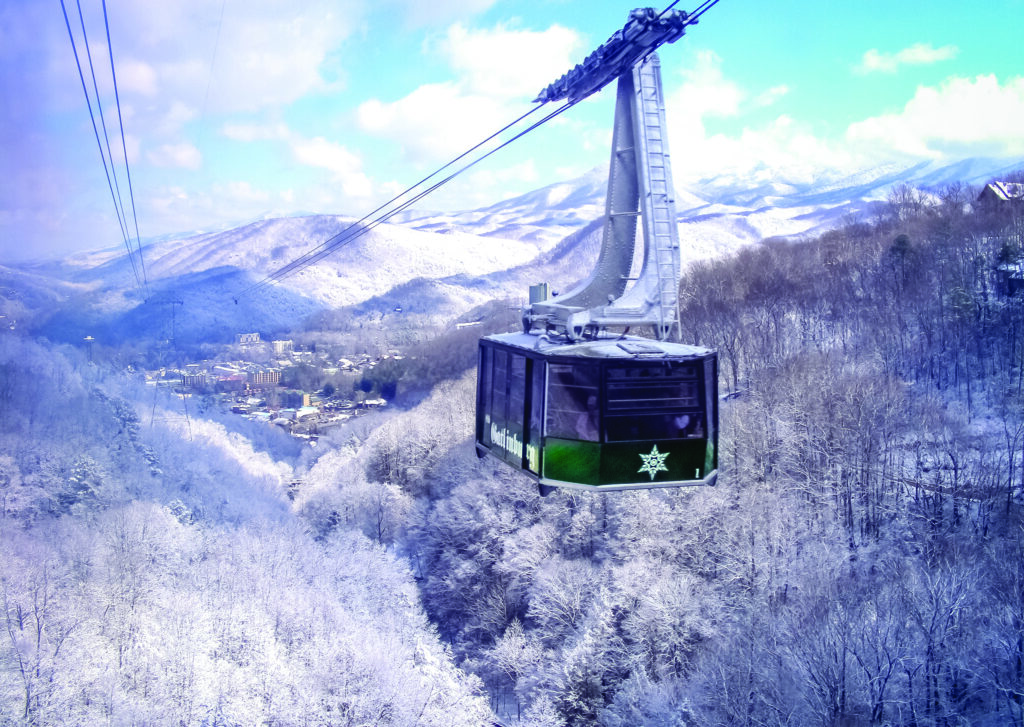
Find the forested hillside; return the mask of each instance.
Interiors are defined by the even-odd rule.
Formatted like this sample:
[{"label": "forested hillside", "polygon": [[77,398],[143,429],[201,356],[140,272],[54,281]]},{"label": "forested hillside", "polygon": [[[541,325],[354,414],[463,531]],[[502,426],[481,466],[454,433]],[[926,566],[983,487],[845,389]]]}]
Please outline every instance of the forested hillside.
[{"label": "forested hillside", "polygon": [[357,531],[340,526],[320,541],[291,510],[288,487],[299,447],[277,428],[237,429],[242,419],[185,418],[180,401],[164,401],[123,373],[103,371],[77,350],[34,342],[4,332],[0,342],[0,725],[468,725],[483,725],[489,713],[477,679],[458,670],[425,615],[407,563]]},{"label": "forested hillside", "polygon": [[[803,243],[770,242],[692,269],[683,281],[685,337],[721,351],[722,477],[717,489],[538,496],[526,481],[484,462],[477,466],[463,435],[470,427],[472,380],[464,380],[364,442],[361,473],[391,489],[394,505],[372,522],[393,523],[374,535],[394,544],[414,562],[426,609],[465,667],[485,679],[499,714],[540,725],[928,725],[1024,723],[1024,532],[1020,515],[1024,434],[1021,321],[1024,304],[999,266],[1021,255],[1022,210],[973,205],[975,192],[954,185],[935,197],[907,188],[895,189],[886,213]],[[344,468],[329,464],[335,480],[308,508],[321,514],[346,512]]]},{"label": "forested hillside", "polygon": [[884,212],[805,242],[770,241],[689,270],[683,282],[683,339],[719,350],[722,430],[719,485],[715,488],[602,494],[559,492],[542,499],[528,480],[474,454],[471,440],[475,378],[470,369],[478,329],[464,329],[416,348],[398,390],[430,393],[412,407],[364,417],[302,449],[280,432],[208,412],[185,422],[178,400],[159,400],[130,374],[91,364],[80,350],[0,334],[0,618],[0,724],[313,725],[515,724],[532,725],[1024,725],[1024,301],[1010,274],[1024,243],[1024,210],[1009,204],[978,205],[975,190],[953,185],[937,195],[897,187]]}]

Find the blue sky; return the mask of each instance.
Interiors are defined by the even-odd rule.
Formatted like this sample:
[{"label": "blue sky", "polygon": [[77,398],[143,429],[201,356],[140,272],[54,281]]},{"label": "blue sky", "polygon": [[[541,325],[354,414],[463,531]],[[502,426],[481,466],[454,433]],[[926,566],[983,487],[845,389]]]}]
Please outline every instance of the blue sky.
[{"label": "blue sky", "polygon": [[[300,3],[252,0],[106,0],[139,229],[142,239],[237,224],[268,214],[333,213],[360,216],[530,108],[533,96],[622,26],[632,5],[590,0],[436,0],[310,0]],[[1024,55],[1018,35],[1024,20],[1024,0],[995,0],[982,4],[869,0],[853,3],[720,1],[686,37],[660,51],[675,174],[680,184],[721,173],[801,181],[827,173],[840,174],[894,161],[989,156],[1024,159]],[[0,134],[0,263],[123,245],[59,1],[0,0]],[[470,209],[607,165],[613,92],[608,89],[492,157],[420,204],[428,210]],[[123,193],[127,195],[100,0],[80,0]],[[83,62],[84,47],[76,0],[65,0]]]}]

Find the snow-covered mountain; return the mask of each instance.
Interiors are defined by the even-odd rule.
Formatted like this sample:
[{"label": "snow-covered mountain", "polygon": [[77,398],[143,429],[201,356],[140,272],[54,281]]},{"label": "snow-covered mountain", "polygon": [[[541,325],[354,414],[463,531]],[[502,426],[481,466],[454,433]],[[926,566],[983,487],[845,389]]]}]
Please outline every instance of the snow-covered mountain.
[{"label": "snow-covered mountain", "polygon": [[[482,209],[455,213],[402,213],[388,223],[366,229],[347,216],[315,215],[262,220],[229,230],[154,240],[144,247],[146,287],[139,287],[124,249],[88,252],[54,263],[20,266],[5,272],[9,284],[3,296],[12,312],[31,306],[28,301],[12,303],[28,295],[52,312],[42,332],[58,340],[80,340],[86,334],[110,340],[168,336],[160,328],[170,306],[176,306],[176,335],[185,340],[224,340],[240,330],[276,331],[291,328],[320,309],[350,307],[357,316],[401,309],[440,322],[451,321],[479,304],[496,299],[522,300],[529,284],[545,280],[562,289],[585,275],[597,254],[605,191],[605,170],[596,170],[578,179],[557,183]],[[790,181],[762,168],[743,180],[723,175],[676,190],[684,262],[720,256],[770,237],[793,238],[817,234],[851,217],[870,215],[895,185],[906,184],[933,191],[955,182],[978,184],[1024,166],[1024,160],[970,159],[947,165],[928,163],[874,168],[852,175]],[[300,255],[343,240],[325,259],[272,285],[250,288]]]},{"label": "snow-covered mountain", "polygon": [[[893,186],[904,184],[935,192],[952,183],[978,185],[1024,167],[1024,160],[973,158],[947,164],[932,162],[880,166],[849,174],[832,174],[806,179],[789,179],[763,167],[742,178],[724,174],[676,188],[676,203],[684,257],[690,260],[706,259],[770,237],[793,238],[818,234],[837,225],[845,218],[868,215],[876,205],[884,202]],[[596,169],[579,179],[554,184],[483,209],[444,215],[406,215],[401,222],[425,231],[459,230],[479,235],[543,241],[553,235],[561,239],[603,215],[606,178],[605,169]]]}]

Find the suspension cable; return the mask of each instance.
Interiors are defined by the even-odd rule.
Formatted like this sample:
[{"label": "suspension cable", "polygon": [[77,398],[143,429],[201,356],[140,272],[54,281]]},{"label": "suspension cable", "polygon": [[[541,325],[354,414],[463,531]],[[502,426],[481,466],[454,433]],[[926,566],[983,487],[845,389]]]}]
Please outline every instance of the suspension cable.
[{"label": "suspension cable", "polygon": [[141,244],[137,216],[127,152],[122,113],[119,98],[119,93],[116,75],[106,4],[106,0],[102,0],[103,14],[110,61],[112,78],[118,115],[123,154],[132,214],[135,230],[135,236],[139,260],[139,265],[142,272],[143,284],[148,290],[148,281]]},{"label": "suspension cable", "polygon": [[[706,0],[692,12],[688,13],[686,23],[687,25],[696,24],[701,16],[719,2],[719,0]],[[676,4],[674,1],[672,5]]]},{"label": "suspension cable", "polygon": [[[515,126],[537,111],[542,106],[538,105],[457,156],[427,176],[410,186],[358,220],[351,223],[344,229],[302,255],[286,264],[260,281],[241,291],[234,299],[237,304],[239,298],[252,292],[274,281],[279,280],[325,257],[324,250],[333,250],[362,234],[360,225],[387,208],[445,170]],[[381,222],[393,216],[424,196],[421,192],[409,202],[405,203],[389,213]],[[455,176],[453,176],[429,188],[428,193]]]},{"label": "suspension cable", "polygon": [[[64,0],[60,0],[62,9],[82,87],[86,100],[94,132],[109,188],[128,253],[131,266],[137,282],[141,286],[142,282],[137,268],[117,202],[117,196],[114,190],[114,183],[111,179],[111,171],[107,163],[107,156],[104,152],[90,98],[87,88],[82,67],[67,12]],[[114,162],[111,158],[111,168]],[[87,37],[85,41],[87,47]],[[81,16],[80,4],[79,11]]]},{"label": "suspension cable", "polygon": [[658,14],[657,18],[659,19],[672,9],[677,3],[678,5],[679,0],[675,0],[665,8]]},{"label": "suspension cable", "polygon": [[98,113],[103,131],[103,137],[106,147],[106,155],[110,162],[111,173],[113,180],[113,187],[116,192],[115,208],[122,227],[122,231],[137,280],[141,286],[141,281],[130,245],[130,234],[128,230],[128,221],[125,213],[116,167],[110,146],[109,135],[106,125],[93,62],[87,36],[81,5],[81,0],[76,0],[83,37],[83,43],[86,50]]},{"label": "suspension cable", "polygon": [[[443,179],[404,202],[393,210],[376,218],[365,226],[353,230],[351,226],[331,239],[329,246],[320,245],[323,249],[306,259],[298,266],[280,275],[276,273],[269,276],[268,280],[279,280],[321,260],[343,246],[372,230],[389,219],[452,180],[461,174],[526,134],[572,107],[577,102],[568,102],[540,120]],[[351,234],[344,235],[351,230]]]}]

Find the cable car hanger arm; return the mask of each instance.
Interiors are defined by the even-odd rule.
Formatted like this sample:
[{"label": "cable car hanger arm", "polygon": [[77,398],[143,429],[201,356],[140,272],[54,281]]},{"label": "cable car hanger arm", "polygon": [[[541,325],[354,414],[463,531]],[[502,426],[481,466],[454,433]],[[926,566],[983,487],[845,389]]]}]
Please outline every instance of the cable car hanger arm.
[{"label": "cable car hanger arm", "polygon": [[[543,91],[537,101],[566,98],[575,103],[615,79],[618,83],[603,237],[598,260],[589,277],[562,296],[548,297],[542,291],[523,314],[524,332],[537,328],[573,340],[599,333],[610,327],[652,326],[657,339],[668,340],[674,327],[678,331],[678,305],[681,259],[659,63],[655,48],[682,37],[685,29],[719,0],[707,0],[691,14],[667,8],[659,14],[650,8],[632,10],[628,23],[581,64]],[[631,273],[638,243],[643,254],[640,274],[634,278]]]}]

